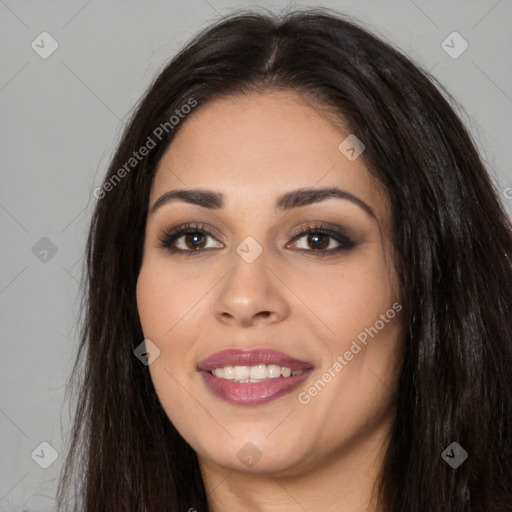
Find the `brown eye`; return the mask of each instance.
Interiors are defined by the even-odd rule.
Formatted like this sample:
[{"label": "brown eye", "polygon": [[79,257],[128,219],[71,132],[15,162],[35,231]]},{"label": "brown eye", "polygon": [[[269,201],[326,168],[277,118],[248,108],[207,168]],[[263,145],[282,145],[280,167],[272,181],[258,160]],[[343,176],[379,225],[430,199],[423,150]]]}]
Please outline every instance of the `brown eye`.
[{"label": "brown eye", "polygon": [[181,253],[186,254],[201,253],[210,248],[206,246],[209,238],[215,239],[215,237],[206,229],[201,225],[188,224],[187,225],[179,227],[168,233],[164,233],[162,237],[160,237],[161,247],[163,247],[171,253]]},{"label": "brown eye", "polygon": [[330,236],[322,233],[316,233],[307,235],[307,241],[313,249],[318,249],[322,250],[326,249],[329,245],[329,240]]},{"label": "brown eye", "polygon": [[[344,231],[331,228],[320,224],[321,225],[310,226],[303,229],[293,238],[292,243],[299,251],[310,252],[321,256],[326,255],[330,255],[353,248],[356,244],[352,241]],[[169,232],[165,232],[160,238],[161,246],[173,254],[180,254],[191,255],[195,253],[199,254],[211,249],[224,247],[221,243],[216,241],[214,235],[201,224],[188,224],[179,227]],[[218,245],[208,246],[208,238],[214,240]],[[305,240],[303,247],[297,247],[297,240]]]},{"label": "brown eye", "polygon": [[319,224],[314,226],[309,226],[301,230],[293,239],[294,245],[297,245],[297,240],[305,239],[304,243],[305,247],[299,247],[299,250],[317,253],[320,255],[327,255],[351,249],[356,245],[347,234],[340,230]]},{"label": "brown eye", "polygon": [[197,232],[195,233],[191,233],[183,235],[182,238],[184,238],[185,244],[187,247],[193,250],[199,249],[203,249],[205,244],[203,239],[201,241],[202,236],[204,239],[205,235],[203,233]]}]

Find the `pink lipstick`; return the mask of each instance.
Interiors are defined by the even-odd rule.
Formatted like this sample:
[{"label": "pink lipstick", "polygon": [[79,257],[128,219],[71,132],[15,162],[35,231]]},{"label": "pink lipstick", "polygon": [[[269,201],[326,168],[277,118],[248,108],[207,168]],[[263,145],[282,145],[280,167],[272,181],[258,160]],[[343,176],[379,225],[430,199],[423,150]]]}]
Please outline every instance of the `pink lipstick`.
[{"label": "pink lipstick", "polygon": [[198,369],[201,373],[208,388],[215,395],[232,404],[239,405],[255,405],[268,402],[289,393],[298,387],[313,371],[313,365],[309,362],[298,360],[278,351],[267,349],[248,350],[248,351],[230,349],[215,353],[199,363]]}]

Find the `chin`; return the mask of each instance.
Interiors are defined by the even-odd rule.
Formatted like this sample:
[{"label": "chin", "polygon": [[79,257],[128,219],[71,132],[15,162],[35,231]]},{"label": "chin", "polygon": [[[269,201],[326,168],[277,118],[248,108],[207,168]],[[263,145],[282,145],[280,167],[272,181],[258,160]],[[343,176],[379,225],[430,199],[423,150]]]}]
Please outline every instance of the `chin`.
[{"label": "chin", "polygon": [[251,474],[266,473],[294,474],[303,464],[303,455],[296,450],[300,440],[289,437],[285,440],[284,438],[276,439],[271,442],[262,434],[259,438],[253,435],[250,440],[245,436],[236,436],[232,439],[230,438],[229,444],[216,444],[215,449],[211,451],[211,445],[201,452],[197,452],[200,458],[207,459],[212,463],[227,470]]},{"label": "chin", "polygon": [[237,455],[226,456],[220,457],[220,454],[215,454],[211,459],[217,465],[227,470],[241,473],[256,474],[270,474],[290,475],[297,472],[300,467],[297,460],[291,460],[287,454],[281,453],[270,456],[262,453],[260,458],[256,457],[252,462],[247,455],[243,458],[247,460],[240,460]]}]

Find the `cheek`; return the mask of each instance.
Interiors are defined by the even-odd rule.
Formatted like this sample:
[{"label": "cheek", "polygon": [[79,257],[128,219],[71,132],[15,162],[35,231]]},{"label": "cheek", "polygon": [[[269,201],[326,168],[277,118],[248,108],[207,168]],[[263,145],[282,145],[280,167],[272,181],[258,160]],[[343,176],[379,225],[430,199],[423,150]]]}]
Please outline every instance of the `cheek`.
[{"label": "cheek", "polygon": [[385,314],[394,302],[392,294],[388,287],[377,281],[354,279],[356,280],[344,283],[344,288],[337,300],[330,302],[327,311],[328,319],[337,338],[345,341],[355,339],[359,334],[372,326],[380,319],[380,315]]},{"label": "cheek", "polygon": [[136,292],[138,311],[144,334],[148,338],[153,339],[157,342],[172,338],[173,331],[179,330],[178,325],[182,318],[194,317],[194,306],[205,291],[201,292],[201,286],[195,286],[179,278],[179,274],[170,271],[162,264],[148,260],[142,267],[138,278]]},{"label": "cheek", "polygon": [[147,263],[143,265],[138,279],[136,292],[138,310],[144,337],[155,343],[160,350],[160,355],[149,367],[156,390],[163,402],[168,397],[180,397],[182,393],[181,383],[196,376],[195,364],[197,347],[194,342],[197,336],[197,327],[201,321],[201,311],[205,303],[200,298],[204,298],[208,290],[207,283],[201,283],[185,279],[176,272],[169,271],[166,265],[147,258]]},{"label": "cheek", "polygon": [[[151,378],[156,392],[161,403],[169,418],[177,428],[186,428],[180,422],[181,412],[177,417],[175,411],[182,411],[188,409],[187,401],[191,398],[184,390],[183,383],[192,376],[193,369],[183,363],[191,358],[189,352],[193,348],[186,338],[187,326],[193,316],[190,305],[197,302],[197,297],[189,297],[189,290],[178,286],[173,280],[173,274],[160,269],[147,260],[141,269],[137,283],[136,294],[138,311],[144,335],[158,346],[160,350],[160,354],[149,367]],[[195,421],[194,411],[189,411],[187,422]]]},{"label": "cheek", "polygon": [[[335,373],[334,383],[326,397],[326,402],[338,403],[337,398],[343,397],[344,406],[354,411],[363,407],[358,400],[368,404],[381,401],[385,402],[391,397],[386,394],[395,387],[395,379],[398,374],[401,357],[401,325],[402,321],[399,288],[397,275],[388,265],[386,259],[377,255],[374,257],[357,260],[329,281],[329,299],[317,298],[318,307],[322,306],[323,318],[330,329],[330,336],[324,339],[329,355],[324,359],[323,370]],[[332,366],[336,361],[340,362],[337,356],[341,356],[343,368],[339,372],[333,371]]]},{"label": "cheek", "polygon": [[162,281],[157,279],[154,273],[148,271],[146,265],[143,265],[137,283],[136,292],[137,306],[140,320],[145,338],[155,341],[160,338],[162,329],[166,319],[167,302],[163,294],[164,288]]},{"label": "cheek", "polygon": [[[377,253],[373,255],[368,251],[364,258],[356,255],[341,268],[339,272],[331,272],[322,279],[324,293],[317,287],[315,293],[310,296],[314,303],[314,308],[321,313],[322,318],[331,331],[329,338],[333,345],[337,345],[341,348],[367,329],[373,326],[399,299],[399,288],[396,273],[388,266],[385,258]],[[396,316],[392,310],[392,317]]]}]

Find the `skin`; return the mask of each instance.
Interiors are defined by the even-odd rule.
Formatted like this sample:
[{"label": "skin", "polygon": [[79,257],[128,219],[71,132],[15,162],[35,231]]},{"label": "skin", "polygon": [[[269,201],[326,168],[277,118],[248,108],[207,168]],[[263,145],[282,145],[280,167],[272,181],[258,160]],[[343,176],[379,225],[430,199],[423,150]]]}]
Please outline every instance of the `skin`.
[{"label": "skin", "polygon": [[[298,393],[309,389],[351,345],[358,335],[382,317],[400,298],[392,246],[390,204],[360,158],[350,162],[337,147],[349,133],[328,118],[315,103],[293,92],[268,91],[219,98],[200,106],[184,120],[177,135],[159,163],[150,194],[150,211],[157,198],[171,190],[190,188],[210,189],[225,194],[225,208],[214,210],[183,202],[171,202],[148,214],[143,261],[137,285],[137,301],[144,335],[159,347],[161,353],[149,367],[156,392],[169,419],[197,453],[212,511],[360,511],[377,510],[372,491],[378,475],[395,413],[396,384],[402,357],[401,314],[396,314],[329,383],[306,404],[298,401]],[[314,372],[297,390],[268,403],[251,406],[232,405],[211,394],[196,366],[207,356],[227,348],[272,348],[313,364]],[[355,248],[325,256],[314,252],[315,245],[305,235],[293,242],[297,230],[318,220],[344,227],[356,242]],[[374,213],[374,218],[354,202],[335,198],[286,211],[275,210],[274,203],[281,193],[298,188],[319,188],[337,186],[364,201]],[[164,231],[189,222],[204,222],[213,234],[199,239],[206,252],[191,255],[171,254],[158,240]],[[248,235],[256,239],[263,252],[249,265],[235,250]],[[247,467],[237,454],[250,441],[262,456],[252,467]],[[182,249],[194,248],[193,242],[183,236],[173,244]],[[323,251],[340,246],[335,239],[327,237]]]}]

